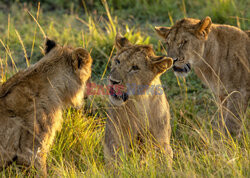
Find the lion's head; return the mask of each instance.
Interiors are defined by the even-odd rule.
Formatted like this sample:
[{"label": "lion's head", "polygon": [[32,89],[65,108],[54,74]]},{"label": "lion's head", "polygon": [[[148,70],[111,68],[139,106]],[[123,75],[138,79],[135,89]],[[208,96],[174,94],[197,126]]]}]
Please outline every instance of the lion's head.
[{"label": "lion's head", "polygon": [[[130,43],[128,39],[118,34],[115,40],[115,45],[117,50],[117,54],[113,57],[112,61],[111,70],[109,78],[110,92],[110,96],[109,96],[111,103],[118,106],[126,102],[129,98],[134,96],[133,93],[129,92],[128,89],[132,85],[140,86],[144,86],[145,91],[151,84],[154,79],[159,76],[164,72],[171,67],[173,63],[172,59],[165,56],[155,56],[152,46],[148,45],[134,45]],[[123,88],[122,91],[118,91],[119,88]],[[120,85],[122,87],[116,87]]]},{"label": "lion's head", "polygon": [[44,52],[45,54],[44,58],[39,61],[38,64],[40,63],[41,67],[51,72],[51,76],[55,76],[55,85],[60,85],[60,90],[64,96],[68,103],[72,104],[75,106],[80,106],[84,97],[85,85],[87,81],[91,75],[91,71],[92,59],[90,55],[86,49],[80,47],[76,48],[65,46],[61,46],[57,44],[53,41],[49,39],[46,39],[45,44],[45,48]]},{"label": "lion's head", "polygon": [[202,56],[204,52],[205,42],[210,31],[211,25],[212,23],[210,17],[207,17],[202,20],[193,19],[189,18],[185,18],[179,21],[177,21],[175,25],[171,27],[154,27],[158,35],[164,38],[165,43],[164,47],[166,48],[168,55],[173,58],[174,62],[173,69],[177,75],[184,76],[191,70],[191,66],[194,65],[200,61]]},{"label": "lion's head", "polygon": [[[85,83],[87,79],[88,80],[91,75],[91,71],[92,59],[89,53],[86,49],[80,47],[76,48],[74,48],[67,46],[62,46],[58,45],[55,41],[48,39],[46,39],[44,53],[45,51],[45,57],[47,60],[54,61],[55,63],[59,63],[63,64],[66,68],[70,67],[70,68],[75,75],[78,81]],[[58,60],[61,62],[57,62]]]}]

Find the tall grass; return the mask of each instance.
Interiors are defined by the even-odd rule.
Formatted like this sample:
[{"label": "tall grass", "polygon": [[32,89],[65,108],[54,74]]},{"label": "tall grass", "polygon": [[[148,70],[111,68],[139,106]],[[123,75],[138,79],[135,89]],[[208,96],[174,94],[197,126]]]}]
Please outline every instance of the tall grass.
[{"label": "tall grass", "polygon": [[[88,3],[84,4],[88,12],[84,15],[77,13],[72,10],[70,14],[43,10],[43,4],[37,9],[29,5],[25,7],[17,3],[12,5],[9,14],[0,11],[0,21],[4,23],[0,27],[0,41],[1,81],[3,82],[20,69],[34,63],[42,57],[42,46],[45,34],[60,44],[76,46],[81,46],[89,50],[94,61],[92,78],[93,82],[104,84],[109,71],[109,64],[110,58],[114,52],[113,42],[117,31],[121,32],[134,43],[143,44],[153,43],[157,53],[161,53],[161,45],[151,29],[151,23],[161,22],[166,25],[170,25],[174,21],[185,16],[192,16],[201,18],[206,15],[211,15],[215,21],[239,25],[245,29],[249,28],[250,15],[246,7],[249,2],[228,0],[220,1],[187,1],[183,0],[179,1],[153,1],[145,0],[135,1],[129,0],[119,1],[113,0],[107,2],[103,0],[101,5],[92,5],[100,10],[99,14],[92,8],[88,9]],[[115,166],[118,175],[125,177],[164,177],[168,176],[179,177],[250,177],[249,162],[249,126],[245,124],[242,137],[238,140],[224,137],[216,132],[216,129],[211,127],[211,121],[217,119],[219,114],[215,114],[218,108],[217,104],[209,90],[202,85],[193,72],[186,79],[176,78],[171,70],[161,77],[170,104],[172,120],[171,119],[172,132],[171,145],[174,151],[173,168],[167,167],[167,161],[161,153],[154,150],[150,144],[144,147],[145,155],[135,146],[128,157],[122,156],[122,164]],[[111,177],[114,172],[105,166],[102,145],[106,118],[107,96],[90,96],[84,108],[77,110],[70,108],[64,111],[64,122],[62,131],[58,133],[48,158],[48,171],[50,176],[75,177]],[[35,169],[27,174],[13,165],[1,171],[0,176],[5,177],[20,177],[27,175],[32,177],[35,173]],[[245,118],[249,119],[250,111],[249,107]]]}]

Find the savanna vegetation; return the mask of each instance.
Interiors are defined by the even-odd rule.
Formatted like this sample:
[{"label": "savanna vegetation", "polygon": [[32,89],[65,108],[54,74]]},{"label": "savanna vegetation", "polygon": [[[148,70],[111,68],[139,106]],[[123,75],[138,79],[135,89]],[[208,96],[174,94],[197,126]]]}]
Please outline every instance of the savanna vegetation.
[{"label": "savanna vegetation", "polygon": [[[41,0],[40,2],[27,0],[0,0],[0,46],[1,82],[4,82],[16,72],[33,64],[43,56],[42,52],[44,37],[47,36],[61,44],[85,47],[94,59],[92,77],[92,81],[101,85],[106,84],[109,71],[109,66],[111,58],[116,51],[114,47],[114,39],[117,32],[124,34],[131,41],[138,44],[153,44],[155,50],[158,54],[165,53],[160,40],[154,31],[154,25],[170,26],[177,20],[184,17],[202,18],[209,15],[214,23],[223,23],[233,25],[245,30],[250,29],[250,0],[244,0],[120,0],[74,0],[70,1],[64,0]],[[171,170],[167,165],[163,155],[153,149],[151,144],[146,144],[144,148],[144,154],[135,146],[128,157],[122,156],[122,164],[115,166],[118,175],[124,177],[165,177],[169,176],[178,177],[250,177],[250,149],[249,126],[250,110],[249,106],[246,114],[242,136],[238,138],[226,137],[216,132],[216,128],[212,127],[212,122],[218,119],[220,111],[214,96],[199,80],[193,72],[185,79],[175,77],[172,70],[168,70],[161,78],[171,109],[171,121],[172,133],[171,146],[174,152],[173,165]],[[64,111],[64,122],[62,130],[57,136],[48,158],[48,172],[49,176],[76,177],[111,177],[114,172],[105,165],[102,146],[108,99],[106,95],[90,95],[86,101],[85,107],[79,110],[71,108]],[[34,176],[35,170],[25,172],[14,164],[1,172],[0,177],[11,177]]]}]

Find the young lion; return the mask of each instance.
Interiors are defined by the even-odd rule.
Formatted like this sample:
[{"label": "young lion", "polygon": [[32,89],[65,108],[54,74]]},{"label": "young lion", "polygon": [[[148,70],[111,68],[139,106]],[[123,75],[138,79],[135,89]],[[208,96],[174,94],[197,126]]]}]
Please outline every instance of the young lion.
[{"label": "young lion", "polygon": [[[171,67],[173,62],[172,59],[164,56],[156,56],[151,46],[147,45],[133,45],[124,37],[117,35],[115,42],[117,53],[113,60],[109,79],[110,89],[110,94],[109,98],[111,103],[112,108],[107,112],[109,113],[106,125],[104,147],[104,153],[106,160],[117,159],[117,152],[122,149],[127,153],[129,149],[130,143],[136,141],[137,138],[144,139],[145,134],[149,131],[154,138],[156,142],[165,152],[171,159],[173,155],[170,145],[170,137],[171,133],[169,105],[161,85],[160,77],[165,71]],[[122,91],[118,89],[123,88]]]},{"label": "young lion", "polygon": [[236,135],[240,133],[242,122],[242,116],[245,112],[248,104],[250,93],[250,77],[249,73],[250,55],[250,43],[249,32],[245,32],[233,26],[216,24],[212,24],[210,17],[207,17],[202,20],[187,18],[180,20],[172,27],[156,27],[155,29],[158,34],[166,40],[165,46],[167,49],[168,55],[174,59],[174,66],[173,68],[176,75],[185,76],[191,69],[192,66],[195,72],[202,81],[211,88],[211,89],[218,98],[223,107],[223,115],[222,124],[226,126],[230,133]]},{"label": "young lion", "polygon": [[56,131],[60,130],[62,119],[62,111],[64,107],[72,105],[77,106],[81,105],[85,87],[86,80],[90,77],[92,60],[88,52],[82,48],[73,49],[68,47],[62,47],[58,45],[53,41],[47,39],[45,47],[45,56],[38,62],[25,70],[21,71],[17,73],[3,84],[0,89],[0,169],[7,166],[15,161],[17,165],[29,166],[33,166],[44,175],[46,175],[46,156],[55,136]]}]

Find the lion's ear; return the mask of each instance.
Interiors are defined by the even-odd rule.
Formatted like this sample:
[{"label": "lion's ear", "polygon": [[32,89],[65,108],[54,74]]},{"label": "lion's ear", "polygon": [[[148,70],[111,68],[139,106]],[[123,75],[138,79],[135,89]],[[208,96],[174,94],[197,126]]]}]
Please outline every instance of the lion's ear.
[{"label": "lion's ear", "polygon": [[166,71],[167,70],[172,67],[173,63],[173,59],[169,57],[163,56],[155,56],[157,57],[153,57],[152,56],[151,61],[153,68],[153,70],[157,73],[162,73]]},{"label": "lion's ear", "polygon": [[206,39],[209,32],[210,32],[210,28],[212,24],[212,22],[211,18],[207,16],[208,17],[206,17],[200,21],[197,25],[196,31],[196,35],[198,38],[202,38]]},{"label": "lion's ear", "polygon": [[51,40],[48,38],[46,38],[45,41],[45,45],[44,50],[45,54],[48,54],[55,46],[56,48],[56,44],[57,45],[55,41]]},{"label": "lion's ear", "polygon": [[73,64],[74,68],[76,69],[80,69],[85,65],[88,63],[91,63],[92,60],[90,55],[87,50],[86,50],[83,48],[77,48],[72,52]]},{"label": "lion's ear", "polygon": [[115,41],[115,45],[117,50],[120,50],[121,48],[131,46],[131,44],[127,38],[122,36],[119,32],[116,36]]},{"label": "lion's ear", "polygon": [[166,38],[168,35],[170,31],[171,27],[155,27],[155,31],[156,31],[158,35],[164,38]]}]

